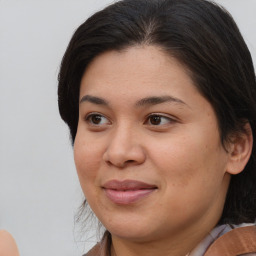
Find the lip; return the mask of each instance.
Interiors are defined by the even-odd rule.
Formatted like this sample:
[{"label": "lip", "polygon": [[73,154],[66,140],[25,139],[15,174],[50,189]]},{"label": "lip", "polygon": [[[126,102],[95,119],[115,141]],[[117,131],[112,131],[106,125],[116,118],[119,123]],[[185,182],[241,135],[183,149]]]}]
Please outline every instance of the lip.
[{"label": "lip", "polygon": [[113,203],[125,205],[131,204],[136,202],[139,200],[144,198],[148,196],[152,193],[157,189],[157,185],[149,184],[144,182],[133,180],[126,180],[122,181],[116,180],[112,180],[107,182],[101,187],[104,189],[106,195]]}]

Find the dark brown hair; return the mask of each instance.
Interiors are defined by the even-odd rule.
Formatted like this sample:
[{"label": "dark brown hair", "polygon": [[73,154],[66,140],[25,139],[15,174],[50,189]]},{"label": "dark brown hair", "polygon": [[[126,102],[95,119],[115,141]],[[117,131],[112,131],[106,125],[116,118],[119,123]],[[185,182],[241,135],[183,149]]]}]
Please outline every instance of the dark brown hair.
[{"label": "dark brown hair", "polygon": [[[97,56],[109,50],[121,50],[136,45],[154,45],[159,46],[168,54],[176,58],[189,70],[191,77],[200,93],[210,102],[216,112],[223,146],[231,133],[244,132],[244,124],[250,122],[254,139],[256,130],[256,89],[255,74],[250,53],[237,26],[229,13],[223,8],[212,2],[204,0],[121,0],[96,13],[84,22],[75,32],[69,44],[62,61],[59,76],[59,86],[58,91],[59,109],[62,119],[69,125],[72,141],[74,142],[77,130],[78,120],[79,91],[81,78],[90,62]],[[254,222],[256,215],[256,164],[255,160],[256,148],[254,143],[251,157],[243,172],[237,175],[232,176],[222,216],[219,223],[231,223]]]}]

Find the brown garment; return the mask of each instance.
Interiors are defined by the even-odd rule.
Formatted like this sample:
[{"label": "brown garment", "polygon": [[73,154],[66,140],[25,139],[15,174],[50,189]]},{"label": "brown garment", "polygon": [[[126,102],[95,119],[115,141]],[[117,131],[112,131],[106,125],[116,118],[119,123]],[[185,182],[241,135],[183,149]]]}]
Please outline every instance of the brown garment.
[{"label": "brown garment", "polygon": [[248,227],[243,227],[235,229],[232,230],[225,234],[219,238],[211,245],[207,251],[206,250],[205,256],[228,256],[245,255],[249,256],[250,255],[256,255],[256,226],[246,226]]},{"label": "brown garment", "polygon": [[[224,230],[226,225],[214,229],[218,231],[221,229],[220,236],[213,236],[214,232],[211,233],[199,246],[188,255],[195,256],[256,256],[256,226],[254,225],[236,228],[231,230],[226,233],[222,234],[223,230]],[[99,243],[95,246],[86,254],[83,256],[111,256],[108,252],[109,246],[110,244],[107,237],[104,237],[101,243]],[[212,237],[212,241],[209,246],[204,242],[210,237]],[[204,245],[208,246],[204,251],[201,250]]]}]

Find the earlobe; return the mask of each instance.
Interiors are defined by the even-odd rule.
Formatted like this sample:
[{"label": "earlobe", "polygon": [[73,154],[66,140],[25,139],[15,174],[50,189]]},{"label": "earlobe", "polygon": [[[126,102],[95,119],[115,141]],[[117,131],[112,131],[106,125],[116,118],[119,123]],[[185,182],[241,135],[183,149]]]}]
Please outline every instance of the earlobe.
[{"label": "earlobe", "polygon": [[244,128],[245,128],[244,132],[234,135],[229,149],[229,159],[227,167],[227,173],[234,175],[241,173],[245,167],[250,158],[252,150],[253,143],[253,139],[251,127],[249,123],[247,121]]}]

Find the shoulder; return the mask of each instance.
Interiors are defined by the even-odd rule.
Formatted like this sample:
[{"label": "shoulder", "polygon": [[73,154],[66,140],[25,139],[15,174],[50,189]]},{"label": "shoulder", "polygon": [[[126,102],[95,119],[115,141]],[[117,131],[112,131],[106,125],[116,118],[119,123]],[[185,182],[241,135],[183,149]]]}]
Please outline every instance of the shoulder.
[{"label": "shoulder", "polygon": [[232,227],[231,230],[227,231],[227,232],[216,239],[209,248],[206,253],[205,256],[221,255],[243,255],[245,254],[249,256],[250,255],[256,255],[256,227],[254,224],[250,225],[249,225],[237,227]]},{"label": "shoulder", "polygon": [[19,255],[18,250],[16,243],[14,239],[9,232],[8,232],[4,230],[0,230],[0,256],[17,256]]},{"label": "shoulder", "polygon": [[218,226],[211,231],[192,251],[188,256],[213,256],[220,255],[224,256],[231,255],[242,255],[245,251],[247,256],[252,256],[250,255],[256,256],[255,251],[256,253],[256,227],[254,222],[250,224],[232,225],[226,224]]}]

